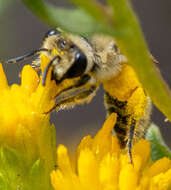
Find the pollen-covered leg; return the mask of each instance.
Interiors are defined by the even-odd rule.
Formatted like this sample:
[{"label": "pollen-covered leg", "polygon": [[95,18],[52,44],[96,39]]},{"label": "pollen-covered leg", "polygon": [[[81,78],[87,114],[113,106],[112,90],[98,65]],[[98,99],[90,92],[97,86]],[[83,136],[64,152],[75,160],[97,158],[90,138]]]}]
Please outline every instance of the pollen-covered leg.
[{"label": "pollen-covered leg", "polygon": [[48,113],[56,109],[57,110],[68,108],[71,108],[78,104],[82,104],[86,102],[90,102],[91,100],[94,96],[98,86],[92,86],[88,89],[85,89],[76,94],[77,95],[70,96],[61,100],[58,102],[57,103],[52,109],[45,113]]},{"label": "pollen-covered leg", "polygon": [[86,86],[84,86],[88,83],[91,78],[91,76],[90,76],[86,74],[87,75],[83,75],[80,79],[80,80],[77,81],[74,85],[70,85],[70,86],[64,89],[57,94],[56,95],[54,98],[56,98],[60,95],[62,94],[62,95],[74,93],[74,91],[78,90],[82,88],[84,88],[85,90]]}]

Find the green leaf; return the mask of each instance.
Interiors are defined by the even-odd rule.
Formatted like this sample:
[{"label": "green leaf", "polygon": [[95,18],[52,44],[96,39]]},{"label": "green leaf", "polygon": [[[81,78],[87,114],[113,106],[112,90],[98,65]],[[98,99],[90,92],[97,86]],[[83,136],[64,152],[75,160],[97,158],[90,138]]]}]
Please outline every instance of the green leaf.
[{"label": "green leaf", "polygon": [[109,18],[108,12],[105,11],[105,7],[101,4],[97,2],[99,1],[89,0],[84,1],[82,0],[69,0],[71,1],[79,7],[89,13],[89,15],[90,15],[97,20],[103,22],[103,23],[107,23],[108,21],[108,16]]},{"label": "green leaf", "polygon": [[9,147],[1,147],[0,154],[0,168],[8,169],[13,170],[17,170],[17,167],[19,167],[20,162],[16,151],[13,149]]},{"label": "green leaf", "polygon": [[50,176],[50,172],[46,173],[47,172],[45,168],[45,164],[42,160],[38,159],[39,160],[36,160],[32,167],[30,171],[28,186],[28,187],[32,187],[33,190],[37,190],[40,189],[44,190],[48,189],[51,190]]},{"label": "green leaf", "polygon": [[10,190],[17,189],[18,186],[21,186],[20,181],[21,178],[20,177],[22,172],[21,165],[20,161],[19,156],[15,150],[9,147],[2,146],[0,150],[0,184],[2,181],[2,186],[5,186],[6,189],[12,189]]},{"label": "green leaf", "polygon": [[47,5],[49,11],[54,18],[56,18],[57,23],[54,25],[60,27],[66,31],[68,31],[74,33],[78,33],[82,35],[90,35],[96,31],[100,31],[102,29],[102,25],[98,23],[90,17],[87,13],[80,9],[74,9],[70,10],[64,9],[60,9],[50,6]]},{"label": "green leaf", "polygon": [[155,161],[163,157],[167,157],[171,159],[171,152],[165,143],[162,137],[159,129],[155,124],[151,124],[151,125],[147,132],[146,137],[151,143],[151,156],[153,161]]},{"label": "green leaf", "polygon": [[6,180],[3,174],[0,172],[0,189],[5,190],[7,190],[7,186],[5,182]]},{"label": "green leaf", "polygon": [[[38,17],[43,21],[52,27],[56,28],[57,27],[61,27],[63,30],[83,35],[89,35],[98,32],[103,31],[107,33],[111,33],[111,30],[114,34],[115,33],[110,26],[106,26],[102,23],[97,22],[97,21],[87,14],[84,10],[78,9],[69,9],[57,8],[47,3],[46,4],[41,1],[43,0],[22,0],[25,5]],[[119,36],[119,32],[116,32],[116,36],[118,34]]]},{"label": "green leaf", "polygon": [[34,181],[34,179],[42,173],[43,167],[42,163],[41,163],[40,159],[36,161],[33,165],[30,172],[30,175],[33,181]]}]

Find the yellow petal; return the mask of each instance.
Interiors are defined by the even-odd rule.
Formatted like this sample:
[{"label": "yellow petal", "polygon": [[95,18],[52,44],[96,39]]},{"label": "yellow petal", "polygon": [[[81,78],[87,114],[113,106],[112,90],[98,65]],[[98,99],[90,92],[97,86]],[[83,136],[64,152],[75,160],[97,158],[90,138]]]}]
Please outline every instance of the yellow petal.
[{"label": "yellow petal", "polygon": [[158,190],[168,190],[168,188],[171,184],[171,169],[168,170],[168,171],[164,173],[160,173],[160,174],[152,178],[154,179],[151,180],[151,184],[150,186],[151,190],[155,189]]},{"label": "yellow petal", "polygon": [[57,189],[62,189],[63,188],[64,190],[63,184],[64,186],[64,182],[62,181],[64,181],[62,173],[58,170],[54,171],[52,171],[51,174],[51,182],[54,188]]},{"label": "yellow petal", "polygon": [[8,84],[5,73],[4,72],[1,62],[0,64],[0,90],[8,88]]},{"label": "yellow petal", "polygon": [[[44,54],[42,53],[40,56],[41,62],[40,60],[41,64],[41,68],[42,74],[42,76],[46,67],[50,62],[51,61],[49,57],[48,57]],[[53,68],[51,67],[50,67],[46,77],[46,86],[49,86],[51,83],[51,73]]]},{"label": "yellow petal", "polygon": [[141,157],[142,161],[142,163],[145,163],[147,160],[149,156],[150,152],[150,142],[144,139],[139,140],[133,147],[132,150],[132,154],[135,155],[139,155]]},{"label": "yellow petal", "polygon": [[58,171],[53,171],[51,174],[51,182],[55,189],[69,190],[74,189],[74,187],[71,180],[70,179],[65,177],[62,173],[61,171],[57,170]]},{"label": "yellow petal", "polygon": [[118,163],[118,159],[117,156],[113,155],[111,155],[108,153],[103,159],[100,164],[99,176],[100,180],[101,183],[103,188],[105,189],[107,188],[108,190],[110,185],[110,188],[114,189],[118,189],[118,185],[119,171],[120,167]]},{"label": "yellow petal", "polygon": [[168,158],[165,157],[161,159],[156,161],[149,169],[148,173],[149,177],[152,177],[159,174],[160,173],[167,171],[170,167],[171,169],[171,160]]},{"label": "yellow petal", "polygon": [[65,146],[61,145],[60,144],[57,150],[57,154],[58,158],[57,162],[59,166],[59,167],[63,172],[63,174],[67,176],[67,175],[71,176],[73,172],[71,166],[67,150]]},{"label": "yellow petal", "polygon": [[88,149],[85,149],[80,152],[80,155],[78,159],[78,173],[80,181],[85,189],[90,189],[94,190],[95,189],[99,189],[99,185],[98,170],[98,164],[96,159],[92,151]]},{"label": "yellow petal", "polygon": [[[101,157],[102,156],[111,149],[112,143],[112,129],[113,129],[116,122],[116,117],[118,116],[114,113],[112,113],[107,119],[104,124],[101,130],[99,130],[99,131],[95,137],[93,143],[93,151]],[[117,151],[117,148],[116,149]]]},{"label": "yellow petal", "polygon": [[92,149],[93,141],[92,137],[90,135],[85,137],[81,140],[81,141],[77,149],[77,154],[79,155],[81,150],[88,149],[86,148]]},{"label": "yellow petal", "polygon": [[27,91],[31,93],[35,91],[39,83],[39,77],[34,69],[29,65],[25,66],[24,66],[23,70],[22,68],[21,79],[21,84],[23,88],[27,90]]},{"label": "yellow petal", "polygon": [[41,69],[42,73],[43,73],[47,65],[50,61],[50,60],[43,52],[41,55],[40,53],[41,65]]},{"label": "yellow petal", "polygon": [[124,166],[121,170],[119,178],[119,186],[120,190],[132,190],[136,188],[138,180],[138,178],[137,174],[134,169],[132,164],[128,164]]}]

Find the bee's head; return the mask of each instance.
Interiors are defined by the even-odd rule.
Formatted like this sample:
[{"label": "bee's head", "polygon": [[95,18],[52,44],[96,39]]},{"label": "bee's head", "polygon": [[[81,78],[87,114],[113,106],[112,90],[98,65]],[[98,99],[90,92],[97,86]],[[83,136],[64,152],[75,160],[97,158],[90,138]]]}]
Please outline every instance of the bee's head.
[{"label": "bee's head", "polygon": [[[94,63],[94,58],[93,49],[91,46],[84,38],[76,36],[66,33],[59,29],[55,29],[48,31],[45,35],[43,40],[42,47],[39,49],[33,50],[26,54],[22,56],[17,57],[7,60],[7,63],[16,63],[26,59],[33,56],[37,55],[41,53],[45,54],[51,61],[48,64],[43,75],[43,85],[45,85],[47,74],[49,70],[49,68],[53,67],[52,72],[52,79],[53,79],[58,83],[64,80],[65,79],[80,77],[85,74],[89,72],[93,67]],[[40,66],[39,64],[36,65]]]},{"label": "bee's head", "polygon": [[50,51],[44,53],[51,59],[51,61],[47,67],[43,75],[43,84],[45,84],[46,76],[48,71],[51,66],[53,67],[52,72],[52,79],[53,79],[58,83],[66,79],[80,77],[84,74],[90,71],[93,65],[93,56],[92,49],[89,43],[85,41],[85,39],[69,34],[64,33],[63,31],[57,30],[50,30],[45,36],[43,43],[43,48],[47,49]]}]

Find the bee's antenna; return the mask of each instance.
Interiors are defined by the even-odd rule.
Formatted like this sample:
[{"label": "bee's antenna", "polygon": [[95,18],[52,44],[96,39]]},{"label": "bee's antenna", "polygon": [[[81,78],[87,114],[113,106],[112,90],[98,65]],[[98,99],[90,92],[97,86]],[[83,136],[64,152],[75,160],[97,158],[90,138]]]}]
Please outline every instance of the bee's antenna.
[{"label": "bee's antenna", "polygon": [[40,48],[42,49],[34,50],[30,51],[30,52],[25,54],[25,55],[13,58],[10,59],[5,62],[8,64],[11,63],[9,64],[14,64],[18,62],[26,59],[37,54],[38,53],[42,51],[49,51],[49,50],[45,48]]},{"label": "bee's antenna", "polygon": [[58,58],[59,58],[59,55],[56,56],[50,61],[46,67],[44,72],[43,75],[42,81],[42,85],[45,86],[46,80],[47,75],[50,68],[54,61]]}]

